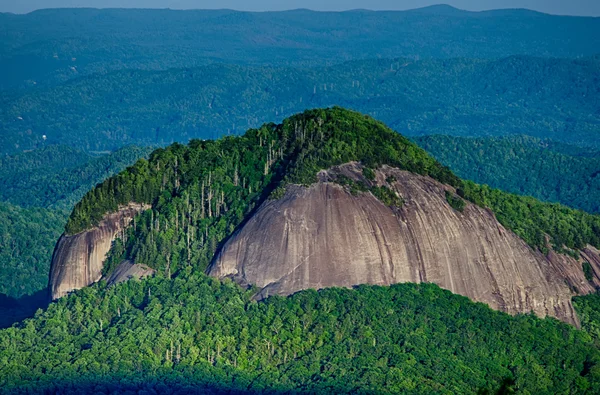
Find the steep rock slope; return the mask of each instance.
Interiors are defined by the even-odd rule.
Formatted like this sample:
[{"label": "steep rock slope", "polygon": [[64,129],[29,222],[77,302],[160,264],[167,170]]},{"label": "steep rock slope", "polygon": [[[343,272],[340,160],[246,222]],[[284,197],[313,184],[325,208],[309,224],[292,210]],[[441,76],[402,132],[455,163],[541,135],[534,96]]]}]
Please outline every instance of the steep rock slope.
[{"label": "steep rock slope", "polygon": [[156,272],[145,265],[140,264],[136,264],[130,261],[126,260],[119,264],[106,280],[109,286],[113,285],[133,279],[139,280],[152,275]]},{"label": "steep rock slope", "polygon": [[[488,304],[493,308],[514,314],[533,311],[540,316],[549,315],[576,325],[578,321],[571,302],[573,284],[583,293],[594,289],[585,279],[581,267],[574,259],[557,256],[552,260],[535,251],[512,232],[504,228],[490,211],[469,203],[461,213],[450,206],[444,193],[453,189],[433,179],[385,166],[376,172],[376,184],[388,186],[405,201],[401,208],[389,208],[369,192],[363,192],[353,195],[342,186],[331,181],[341,174],[356,181],[364,182],[360,164],[348,164],[319,174],[320,182],[307,187],[289,185],[283,198],[265,202],[256,213],[224,246],[209,269],[209,274],[218,277],[232,276],[238,282],[252,284],[262,289],[260,296],[275,294],[288,295],[303,289],[338,286],[347,287],[365,283],[384,285],[405,282],[433,282],[451,291]],[[587,250],[594,259],[588,259],[598,270],[597,251]]]},{"label": "steep rock slope", "polygon": [[95,228],[73,235],[63,234],[56,245],[52,260],[48,287],[51,299],[55,300],[73,291],[90,285],[102,279],[102,270],[105,259],[117,234],[128,226],[134,216],[149,207],[148,205],[133,203],[122,207],[116,212],[105,215],[102,221]]}]

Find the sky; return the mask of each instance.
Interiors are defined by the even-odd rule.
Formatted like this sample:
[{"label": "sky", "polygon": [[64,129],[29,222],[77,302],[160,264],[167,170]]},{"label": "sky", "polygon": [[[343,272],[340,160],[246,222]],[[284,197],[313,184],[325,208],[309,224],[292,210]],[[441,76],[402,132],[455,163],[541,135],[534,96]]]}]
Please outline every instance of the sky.
[{"label": "sky", "polygon": [[26,13],[42,8],[83,7],[108,8],[161,8],[184,9],[204,9],[225,8],[252,11],[267,11],[306,8],[316,10],[344,10],[360,8],[376,10],[404,10],[442,3],[449,4],[458,8],[475,11],[504,8],[525,8],[553,14],[569,15],[600,16],[600,0],[0,0],[0,12]]}]

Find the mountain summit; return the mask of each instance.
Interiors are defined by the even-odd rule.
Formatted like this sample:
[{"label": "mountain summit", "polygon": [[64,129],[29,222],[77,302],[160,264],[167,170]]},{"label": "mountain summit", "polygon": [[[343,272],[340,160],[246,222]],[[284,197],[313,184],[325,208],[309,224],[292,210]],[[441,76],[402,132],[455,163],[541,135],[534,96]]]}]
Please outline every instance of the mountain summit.
[{"label": "mountain summit", "polygon": [[286,119],[281,125],[269,124],[238,137],[228,137],[215,141],[191,141],[187,147],[179,144],[155,151],[148,161],[144,160],[89,192],[75,208],[53,257],[50,285],[52,299],[140,264],[134,272],[172,277],[199,270],[216,277],[230,277],[239,283],[258,287],[257,298],[275,294],[287,295],[307,288],[350,287],[361,284],[388,285],[403,282],[431,282],[505,312],[550,315],[575,325],[579,322],[570,301],[573,295],[593,292],[599,284],[600,262],[600,218],[575,210],[508,194],[461,180],[410,141],[368,116],[336,107],[309,111]]}]

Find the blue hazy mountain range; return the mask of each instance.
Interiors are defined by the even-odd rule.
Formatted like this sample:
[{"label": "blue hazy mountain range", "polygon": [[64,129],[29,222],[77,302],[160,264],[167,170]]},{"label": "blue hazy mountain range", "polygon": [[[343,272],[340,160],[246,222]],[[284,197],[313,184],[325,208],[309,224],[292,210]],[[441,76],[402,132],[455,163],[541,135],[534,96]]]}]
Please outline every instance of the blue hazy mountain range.
[{"label": "blue hazy mountain range", "polygon": [[214,63],[229,63],[250,65],[321,66],[361,59],[386,58],[497,58],[515,55],[570,58],[594,55],[600,50],[600,19],[547,15],[525,10],[506,10],[477,13],[463,11],[447,6],[437,6],[416,10],[391,12],[354,11],[348,12],[317,12],[302,10],[284,12],[254,13],[223,10],[186,11],[113,9],[109,10],[81,9],[40,10],[27,15],[0,14],[2,39],[0,46],[0,88],[31,87],[60,82],[86,75],[124,69],[164,70],[170,68],[194,67]]},{"label": "blue hazy mountain range", "polygon": [[[324,0],[260,0],[256,1],[232,0],[224,0],[217,2],[205,0],[60,0],[21,0],[17,2],[10,0],[0,0],[0,11],[23,13],[43,8],[84,7],[105,8],[162,8],[185,9],[207,9],[222,8],[252,11],[272,11],[305,8],[317,10],[342,10],[357,9],[388,10],[403,10],[428,6],[437,4],[440,0]],[[573,0],[569,1],[559,0],[446,0],[445,3],[462,9],[475,11],[505,8],[525,8],[549,13],[558,14],[598,16],[600,12],[600,3],[594,0]]]}]

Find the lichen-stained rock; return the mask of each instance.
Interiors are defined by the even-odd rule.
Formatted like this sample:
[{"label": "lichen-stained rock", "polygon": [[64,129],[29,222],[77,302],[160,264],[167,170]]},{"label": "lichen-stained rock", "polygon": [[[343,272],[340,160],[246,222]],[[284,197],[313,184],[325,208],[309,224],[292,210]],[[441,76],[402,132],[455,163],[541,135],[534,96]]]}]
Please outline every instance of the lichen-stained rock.
[{"label": "lichen-stained rock", "polygon": [[48,289],[52,300],[58,299],[72,291],[88,286],[100,280],[102,276],[102,270],[104,262],[114,240],[118,233],[127,227],[135,215],[149,208],[146,204],[132,204],[120,208],[116,213],[107,214],[99,224],[92,229],[73,235],[62,235],[57,244],[54,251],[51,266]]},{"label": "lichen-stained rock", "polygon": [[[564,265],[556,260],[551,260],[528,246],[524,241],[501,225],[490,211],[469,203],[462,212],[455,211],[447,202],[444,191],[453,189],[430,178],[386,167],[376,171],[378,185],[387,185],[401,196],[404,202],[401,208],[389,208],[370,193],[360,193],[355,196],[339,185],[329,181],[335,173],[355,179],[363,178],[358,164],[348,164],[319,174],[319,182],[309,187],[289,185],[283,199],[266,201],[249,220],[226,242],[209,269],[209,274],[216,277],[232,277],[241,283],[253,284],[261,289],[260,297],[275,294],[287,295],[306,288],[349,287],[360,284],[386,285],[404,282],[429,282],[511,314],[534,312],[540,316],[552,316],[576,325],[578,321],[571,302],[573,292],[567,282],[569,276],[579,281],[582,270],[578,262]],[[597,251],[590,251],[590,255],[597,257]]]},{"label": "lichen-stained rock", "polygon": [[131,279],[139,280],[145,278],[154,274],[156,272],[152,269],[145,265],[140,264],[136,264],[127,260],[120,263],[107,279],[107,285],[110,286],[127,281]]}]

